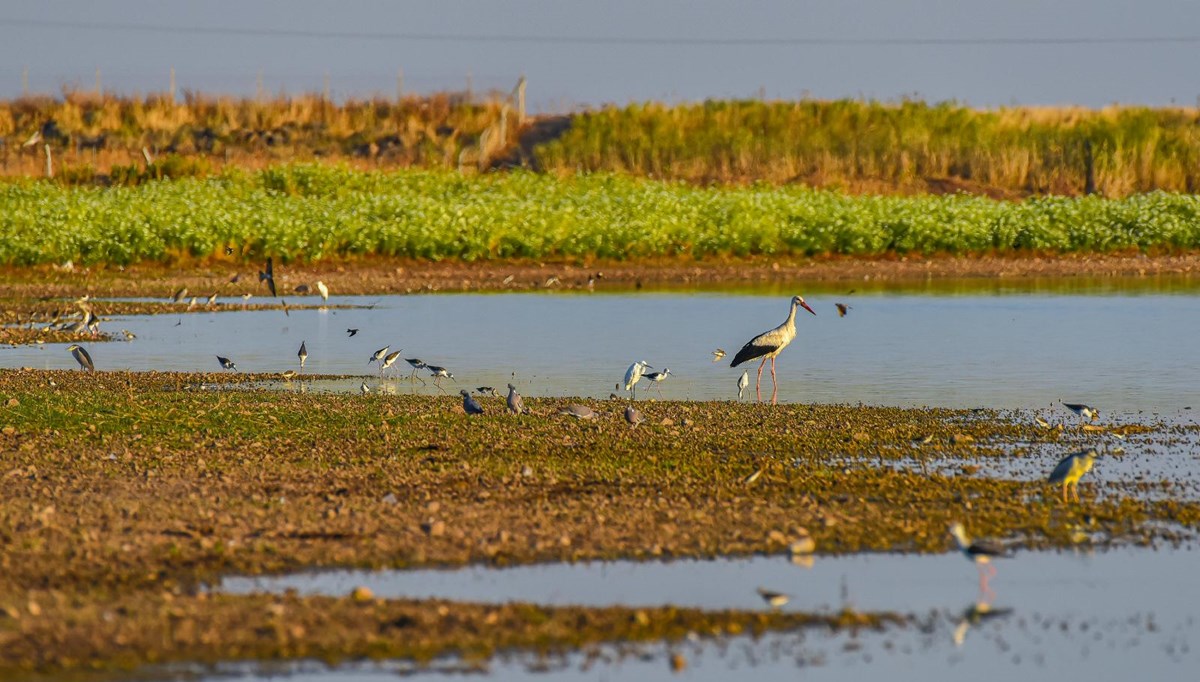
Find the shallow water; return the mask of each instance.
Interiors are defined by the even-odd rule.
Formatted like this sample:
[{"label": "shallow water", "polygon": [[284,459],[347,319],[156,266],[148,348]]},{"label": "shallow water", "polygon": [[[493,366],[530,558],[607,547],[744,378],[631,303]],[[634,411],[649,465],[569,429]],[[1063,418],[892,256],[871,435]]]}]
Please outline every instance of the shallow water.
[{"label": "shallow water", "polygon": [[[1177,679],[1199,660],[1195,640],[1200,634],[1200,590],[1189,589],[1190,578],[1200,567],[1200,551],[1183,549],[1126,549],[1095,553],[1023,553],[999,564],[993,583],[992,617],[967,617],[978,596],[976,570],[959,556],[862,555],[814,559],[811,568],[793,565],[781,557],[659,563],[628,562],[533,566],[499,570],[470,568],[449,571],[339,572],[272,578],[226,580],[221,587],[234,592],[295,589],[303,593],[346,595],[356,585],[366,585],[381,597],[437,597],[486,602],[529,601],[545,604],[681,605],[708,608],[765,608],[754,590],[761,585],[791,594],[787,609],[836,610],[848,605],[861,610],[893,610],[917,615],[917,625],[877,632],[831,634],[823,630],[640,647],[606,647],[558,658],[512,656],[488,663],[489,679],[560,679],[565,680],[676,679],[669,666],[669,653],[683,653],[689,664],[679,679],[725,679],[740,672],[752,672],[756,679],[793,679],[850,680],[883,675],[890,680],[1006,680],[1016,673],[1081,679],[1086,673],[1097,679]],[[403,663],[335,672],[312,666],[289,669],[301,680],[325,680],[353,672],[353,679],[373,680],[417,670]],[[443,661],[437,674],[464,674],[461,662]],[[254,672],[234,666],[224,672]]]},{"label": "shallow water", "polygon": [[[88,344],[98,369],[219,371],[215,354],[231,357],[242,371],[276,372],[299,367],[295,354],[303,340],[309,353],[307,371],[330,374],[375,374],[369,355],[384,345],[452,370],[458,382],[446,382],[448,389],[515,382],[524,395],[609,396],[631,362],[643,359],[673,374],[656,389],[643,382],[638,398],[692,399],[736,399],[735,383],[743,368],[728,368],[729,360],[745,340],[781,322],[787,311],[786,295],[695,293],[595,294],[470,294],[332,298],[331,304],[376,304],[370,309],[244,311],[120,318],[104,323],[107,330],[129,329],[139,335],[136,341]],[[1200,361],[1189,340],[1200,337],[1200,300],[1189,294],[1147,293],[1096,295],[917,294],[878,291],[808,297],[818,316],[799,313],[797,341],[778,358],[779,400],[933,406],[1050,408],[1059,398],[1100,406],[1106,416],[1181,410],[1196,403]],[[75,368],[63,345],[0,349],[0,367]],[[435,386],[400,380],[385,381],[393,391],[437,393]],[[722,363],[712,363],[710,352],[719,346],[730,354]],[[846,318],[836,316],[835,300],[853,306]],[[404,378],[410,368],[402,363],[388,372]],[[336,387],[357,391],[360,381],[349,381]],[[765,397],[770,397],[770,373],[764,371]],[[362,329],[355,338],[347,338],[346,328]]]}]

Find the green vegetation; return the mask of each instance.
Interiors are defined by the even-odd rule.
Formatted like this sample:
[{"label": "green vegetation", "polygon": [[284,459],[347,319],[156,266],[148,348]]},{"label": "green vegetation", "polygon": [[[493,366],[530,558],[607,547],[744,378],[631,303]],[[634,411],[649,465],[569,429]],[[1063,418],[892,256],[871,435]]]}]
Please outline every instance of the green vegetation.
[{"label": "green vegetation", "polygon": [[419,259],[608,258],[733,256],[1021,251],[1098,252],[1126,249],[1185,249],[1200,246],[1200,196],[1154,193],[1114,201],[1097,197],[1032,199],[1016,204],[963,195],[935,197],[856,197],[805,188],[765,186],[711,188],[609,175],[585,175],[564,179],[524,172],[471,176],[431,171],[367,172],[308,165],[290,165],[252,173],[230,172],[214,178],[159,182],[128,188],[68,188],[30,180],[0,187],[0,263],[14,265],[66,262],[123,264],[218,257],[230,246],[291,260],[316,260],[374,255]]},{"label": "green vegetation", "polygon": [[805,100],[797,102],[719,101],[682,105],[643,104],[576,115],[565,135],[535,149],[540,168],[622,172],[700,182],[759,180],[835,185],[872,181],[905,187],[919,180],[954,178],[979,186],[1027,194],[1078,194],[1086,192],[1090,152],[1096,192],[1114,196],[1157,190],[1194,192],[1200,185],[1200,111],[1178,108],[1115,107],[1099,111],[1077,108],[1018,108],[978,110],[950,103],[932,105],[911,100],[892,105],[878,102]]}]

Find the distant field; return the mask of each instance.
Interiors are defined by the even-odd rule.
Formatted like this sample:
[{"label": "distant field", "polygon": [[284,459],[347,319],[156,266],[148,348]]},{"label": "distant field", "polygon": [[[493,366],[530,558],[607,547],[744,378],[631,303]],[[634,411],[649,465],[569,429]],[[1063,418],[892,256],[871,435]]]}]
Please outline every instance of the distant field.
[{"label": "distant field", "polygon": [[50,145],[57,181],[67,184],[137,184],[153,179],[213,175],[227,168],[258,169],[281,163],[333,160],[364,169],[416,168],[476,171],[522,167],[559,175],[603,171],[704,184],[797,184],[867,194],[941,194],[963,192],[1013,200],[1030,196],[1100,194],[1115,198],[1158,190],[1192,193],[1200,189],[1200,110],[1193,108],[1110,107],[1105,109],[1012,107],[985,111],[951,103],[840,101],[714,101],[673,105],[646,103],[522,119],[514,96],[505,92],[476,97],[455,93],[334,103],[318,95],[243,99],[189,93],[179,102],[164,96],[114,97],[75,92],[59,98],[36,97],[0,102],[0,175],[44,175],[44,145]]},{"label": "distant field", "polygon": [[1200,197],[1159,192],[1125,198],[1035,198],[1020,202],[997,201],[975,196],[874,197],[848,195],[793,186],[706,187],[604,174],[565,177],[519,172],[466,176],[450,171],[363,172],[326,166],[294,165],[253,172],[113,188],[69,187],[33,180],[0,185],[0,264],[173,262],[208,258],[233,260],[271,255],[287,260],[314,261],[373,255],[430,260],[480,261],[501,259],[690,257],[776,255],[1033,252],[1100,252],[1131,249],[1172,250],[1200,247]]}]

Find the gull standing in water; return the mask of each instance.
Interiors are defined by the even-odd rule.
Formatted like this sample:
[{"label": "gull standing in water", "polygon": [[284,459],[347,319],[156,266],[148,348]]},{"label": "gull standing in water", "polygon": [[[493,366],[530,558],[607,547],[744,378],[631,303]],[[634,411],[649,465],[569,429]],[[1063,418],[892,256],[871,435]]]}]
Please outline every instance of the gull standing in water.
[{"label": "gull standing in water", "polygon": [[730,366],[735,367],[750,360],[763,358],[757,373],[756,390],[757,399],[761,402],[761,392],[760,388],[762,372],[767,360],[771,360],[771,372],[773,385],[772,404],[776,402],[778,388],[775,369],[775,359],[796,337],[795,319],[797,308],[802,307],[815,316],[816,312],[798,295],[792,298],[789,313],[784,322],[775,328],[761,334],[748,341],[738,352]]}]

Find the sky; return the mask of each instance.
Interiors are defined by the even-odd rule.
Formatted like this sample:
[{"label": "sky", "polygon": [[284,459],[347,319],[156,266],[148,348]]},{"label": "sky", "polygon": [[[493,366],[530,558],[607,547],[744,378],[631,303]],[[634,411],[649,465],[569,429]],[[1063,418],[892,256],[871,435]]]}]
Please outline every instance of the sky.
[{"label": "sky", "polygon": [[974,106],[1033,105],[1196,104],[1200,95],[1200,3],[1193,0],[837,0],[517,0],[506,2],[345,0],[340,2],[228,0],[197,2],[130,0],[9,0],[0,7],[0,98],[21,95],[25,80],[31,92],[58,94],[65,87],[94,89],[98,74],[102,89],[127,94],[166,90],[174,67],[178,89],[253,96],[260,84],[267,93],[321,92],[327,85],[336,98],[396,94],[401,72],[404,91],[422,93],[451,89],[510,90],[520,75],[527,76],[529,107],[542,112],[651,100],[679,101],[764,96],[771,99],[842,98],[952,100]]}]

